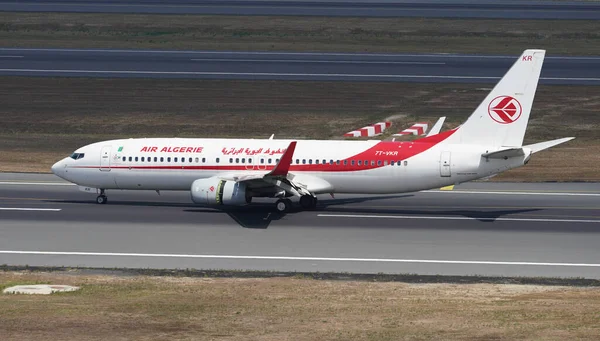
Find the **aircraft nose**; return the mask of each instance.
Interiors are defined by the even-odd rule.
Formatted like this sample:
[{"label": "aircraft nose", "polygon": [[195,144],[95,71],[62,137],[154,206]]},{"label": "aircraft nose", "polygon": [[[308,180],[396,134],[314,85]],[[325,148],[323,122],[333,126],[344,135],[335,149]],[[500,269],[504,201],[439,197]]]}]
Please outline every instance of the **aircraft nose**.
[{"label": "aircraft nose", "polygon": [[62,159],[61,161],[56,162],[51,168],[52,173],[58,176],[60,176],[64,168]]}]

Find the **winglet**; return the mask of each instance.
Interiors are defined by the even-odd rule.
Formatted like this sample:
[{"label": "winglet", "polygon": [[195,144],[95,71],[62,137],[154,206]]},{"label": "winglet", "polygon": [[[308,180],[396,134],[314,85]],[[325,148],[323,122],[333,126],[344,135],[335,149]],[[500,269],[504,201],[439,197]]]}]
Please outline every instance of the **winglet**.
[{"label": "winglet", "polygon": [[285,176],[288,172],[292,161],[293,155],[297,142],[298,141],[292,141],[279,161],[272,171],[267,174],[269,176]]},{"label": "winglet", "polygon": [[446,117],[440,117],[436,123],[434,125],[426,136],[427,137],[439,134],[441,130]]}]

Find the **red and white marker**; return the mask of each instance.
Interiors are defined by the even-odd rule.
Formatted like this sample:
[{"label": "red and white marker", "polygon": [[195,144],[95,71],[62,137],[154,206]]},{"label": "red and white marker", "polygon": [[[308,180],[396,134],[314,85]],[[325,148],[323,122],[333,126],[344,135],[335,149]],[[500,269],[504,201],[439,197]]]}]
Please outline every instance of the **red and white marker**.
[{"label": "red and white marker", "polygon": [[410,127],[401,131],[401,132],[394,134],[393,135],[393,136],[397,136],[410,135],[410,134],[415,135],[425,135],[426,132],[428,128],[428,123],[424,123],[423,122],[419,123],[415,123]]},{"label": "red and white marker", "polygon": [[349,132],[343,135],[345,137],[368,137],[380,135],[388,128],[393,124],[388,121],[384,122],[381,122],[368,126],[361,128],[361,129]]}]

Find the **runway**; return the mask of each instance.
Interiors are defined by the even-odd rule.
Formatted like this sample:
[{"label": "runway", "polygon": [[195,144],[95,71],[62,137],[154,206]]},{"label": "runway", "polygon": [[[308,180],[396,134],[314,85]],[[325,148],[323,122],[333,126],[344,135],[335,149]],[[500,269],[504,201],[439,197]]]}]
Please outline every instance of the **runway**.
[{"label": "runway", "polygon": [[302,0],[183,0],[164,2],[153,0],[68,0],[54,1],[26,0],[16,1],[0,1],[0,11],[53,12],[121,13],[180,14],[256,15],[287,15],[371,17],[428,17],[451,18],[499,18],[522,19],[585,19],[596,20],[600,19],[600,4],[592,2],[556,1],[498,1],[488,2],[473,0],[427,0],[423,1],[391,0],[324,0],[320,1]]},{"label": "runway", "polygon": [[600,184],[568,183],[515,184],[509,183],[471,183],[458,186],[455,191],[434,191],[384,196],[321,196],[317,211],[296,211],[282,216],[272,212],[270,201],[260,201],[256,206],[223,211],[192,205],[187,192],[130,192],[108,191],[109,205],[96,205],[93,197],[51,175],[0,173],[0,263],[10,265],[222,269],[375,273],[405,273],[450,275],[537,276],[600,278]]},{"label": "runway", "polygon": [[[98,77],[184,78],[207,79],[299,80],[344,81],[436,82],[463,83],[495,83],[507,71],[518,56],[437,54],[385,54],[329,53],[259,52],[174,51],[144,50],[0,48],[0,76],[31,76],[54,77],[59,76]],[[540,80],[542,84],[600,85],[600,57],[570,57],[549,55],[546,59]]]}]

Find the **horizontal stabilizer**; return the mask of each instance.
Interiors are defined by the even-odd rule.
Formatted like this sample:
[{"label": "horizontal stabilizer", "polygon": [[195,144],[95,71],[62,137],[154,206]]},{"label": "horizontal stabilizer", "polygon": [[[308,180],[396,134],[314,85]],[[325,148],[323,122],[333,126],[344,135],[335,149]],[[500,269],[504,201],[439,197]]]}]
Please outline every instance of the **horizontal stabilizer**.
[{"label": "horizontal stabilizer", "polygon": [[542,142],[530,145],[525,146],[523,147],[531,149],[532,153],[535,153],[544,150],[571,140],[575,138],[576,137],[566,137],[568,138],[564,138],[548,141]]},{"label": "horizontal stabilizer", "polygon": [[431,129],[427,135],[427,137],[439,134],[441,130],[446,117],[440,117],[438,120]]},{"label": "horizontal stabilizer", "polygon": [[501,150],[482,154],[482,157],[494,159],[501,159],[525,155],[524,152],[523,148],[509,148]]}]

